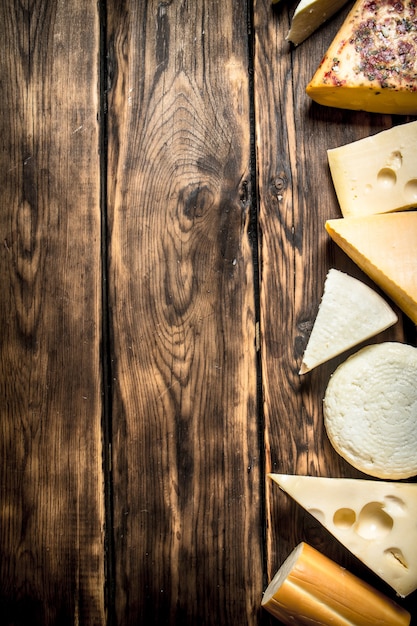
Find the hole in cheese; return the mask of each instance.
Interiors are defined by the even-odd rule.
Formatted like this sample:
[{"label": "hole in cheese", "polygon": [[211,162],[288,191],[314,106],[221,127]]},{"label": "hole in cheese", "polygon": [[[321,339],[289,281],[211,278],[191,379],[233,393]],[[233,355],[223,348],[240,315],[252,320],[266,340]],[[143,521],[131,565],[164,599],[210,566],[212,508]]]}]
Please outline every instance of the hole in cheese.
[{"label": "hole in cheese", "polygon": [[388,189],[394,187],[397,181],[397,177],[395,171],[389,167],[384,167],[378,172],[377,179],[378,184],[380,188]]},{"label": "hole in cheese", "polygon": [[405,502],[400,498],[394,495],[387,495],[385,498],[385,507],[387,511],[394,516],[401,517],[407,515],[407,506]]},{"label": "hole in cheese", "polygon": [[412,179],[406,183],[404,191],[404,194],[408,202],[411,203],[417,202],[417,179]]},{"label": "hole in cheese", "polygon": [[401,550],[397,548],[392,547],[392,548],[387,549],[384,551],[384,555],[385,555],[393,562],[401,566],[406,569],[408,569],[408,565],[406,560]]},{"label": "hole in cheese", "polygon": [[363,507],[359,514],[357,524],[355,530],[358,535],[365,539],[377,539],[386,536],[392,530],[393,524],[393,518],[383,510],[383,504],[376,502],[370,502]]},{"label": "hole in cheese", "polygon": [[388,160],[387,161],[387,166],[395,170],[399,170],[401,167],[403,162],[403,158],[401,152],[397,150],[398,151],[393,151]]},{"label": "hole in cheese", "polygon": [[341,529],[347,529],[353,526],[356,520],[356,514],[352,509],[348,508],[339,508],[334,514],[333,518],[333,522],[335,526]]}]

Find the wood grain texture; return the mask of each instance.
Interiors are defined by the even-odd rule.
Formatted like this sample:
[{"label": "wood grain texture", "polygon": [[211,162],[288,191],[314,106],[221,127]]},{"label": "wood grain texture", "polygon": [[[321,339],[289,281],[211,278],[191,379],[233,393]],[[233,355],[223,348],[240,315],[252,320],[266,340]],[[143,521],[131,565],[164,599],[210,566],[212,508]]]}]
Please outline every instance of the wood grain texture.
[{"label": "wood grain texture", "polygon": [[110,289],[114,359],[113,453],[116,622],[126,624],[257,624],[262,590],[262,542],[259,444],[256,399],[255,323],[252,252],[248,236],[250,199],[250,120],[245,2],[203,2],[108,2],[108,22],[111,79],[109,114]]},{"label": "wood grain texture", "polygon": [[[305,93],[305,88],[342,21],[349,7],[295,49],[285,39],[296,3],[280,3],[274,10],[267,0],[256,0],[254,4],[255,40],[254,83],[256,138],[258,165],[259,210],[261,285],[261,344],[265,424],[265,471],[341,477],[360,476],[333,451],[325,435],[322,418],[322,400],[331,371],[348,355],[342,355],[301,378],[298,374],[302,356],[317,312],[328,267],[337,267],[371,284],[349,259],[331,245],[324,228],[325,220],[340,215],[328,168],[326,150],[382,130],[400,121],[387,116],[330,109],[312,103]],[[298,541],[305,540],[391,595],[393,591],[385,587],[332,539],[321,526],[266,479],[267,535],[267,567],[269,580]],[[415,345],[415,331],[397,309],[401,322],[375,340],[406,340]]]},{"label": "wood grain texture", "polygon": [[100,330],[100,230],[97,93],[98,20],[96,2],[79,3],[75,0],[52,2],[36,1],[23,3],[6,0],[0,4],[0,25],[2,52],[0,59],[1,100],[0,107],[0,464],[0,620],[3,625],[104,624],[104,575],[100,373],[99,354]]}]

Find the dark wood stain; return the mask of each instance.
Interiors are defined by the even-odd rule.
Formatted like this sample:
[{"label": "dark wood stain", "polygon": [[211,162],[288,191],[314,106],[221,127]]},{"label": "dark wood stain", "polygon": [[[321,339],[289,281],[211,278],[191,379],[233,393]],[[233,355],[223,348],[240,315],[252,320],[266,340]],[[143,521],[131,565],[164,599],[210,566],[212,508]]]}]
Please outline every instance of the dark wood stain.
[{"label": "dark wood stain", "polygon": [[[267,471],[336,476],[359,475],[338,458],[323,435],[321,400],[335,361],[301,379],[297,371],[313,323],[328,267],[335,266],[367,280],[326,238],[324,221],[339,214],[326,163],[326,150],[404,121],[390,117],[324,109],[308,101],[304,89],[342,20],[345,10],[295,50],[284,41],[295,2],[271,7],[269,0],[134,1],[6,0],[1,4],[0,112],[0,623],[6,626],[93,625],[272,625],[273,620],[259,607],[265,585],[298,541],[305,539],[392,597],[393,593],[328,536],[322,527],[268,482]],[[405,318],[379,338],[416,341],[415,328]],[[402,603],[412,608],[414,594]]]}]

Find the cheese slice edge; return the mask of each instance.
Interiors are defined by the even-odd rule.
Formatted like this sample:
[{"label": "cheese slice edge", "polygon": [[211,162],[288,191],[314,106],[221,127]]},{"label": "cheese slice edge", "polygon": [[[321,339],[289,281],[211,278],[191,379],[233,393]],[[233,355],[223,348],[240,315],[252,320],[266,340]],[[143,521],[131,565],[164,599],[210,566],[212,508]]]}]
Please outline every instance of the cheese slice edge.
[{"label": "cheese slice edge", "polygon": [[417,588],[417,483],[408,483],[340,478],[331,478],[270,473],[269,477],[277,483],[282,489],[315,518],[337,539],[369,568],[404,598]]}]

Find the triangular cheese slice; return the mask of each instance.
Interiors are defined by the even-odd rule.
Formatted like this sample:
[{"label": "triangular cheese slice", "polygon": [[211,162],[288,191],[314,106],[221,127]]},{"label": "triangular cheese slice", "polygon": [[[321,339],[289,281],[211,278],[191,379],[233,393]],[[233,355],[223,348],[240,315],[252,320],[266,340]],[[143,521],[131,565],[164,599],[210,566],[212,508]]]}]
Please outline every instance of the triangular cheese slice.
[{"label": "triangular cheese slice", "polygon": [[325,225],[327,231],[331,237],[338,245],[380,288],[386,292],[411,319],[417,325],[417,211],[407,211],[395,213],[328,220]]},{"label": "triangular cheese slice", "polygon": [[405,597],[417,588],[417,483],[408,483],[377,481],[357,479],[345,479],[276,474],[268,475],[287,493],[313,516],[350,551],[397,592],[401,596]]},{"label": "triangular cheese slice", "polygon": [[381,113],[412,115],[417,114],[417,91],[416,87],[417,59],[415,0],[405,0],[397,3],[390,0],[380,0],[376,3],[365,0],[357,0],[329,48],[306,90],[308,95],[319,104],[335,107]]},{"label": "triangular cheese slice", "polygon": [[375,335],[396,323],[398,318],[386,301],[372,289],[361,281],[343,272],[332,268],[327,274],[322,298],[312,331],[304,353],[299,374],[304,374],[317,366]]},{"label": "triangular cheese slice", "polygon": [[332,16],[348,1],[346,0],[301,0],[297,6],[293,15],[289,32],[286,39],[295,45],[299,45]]}]

